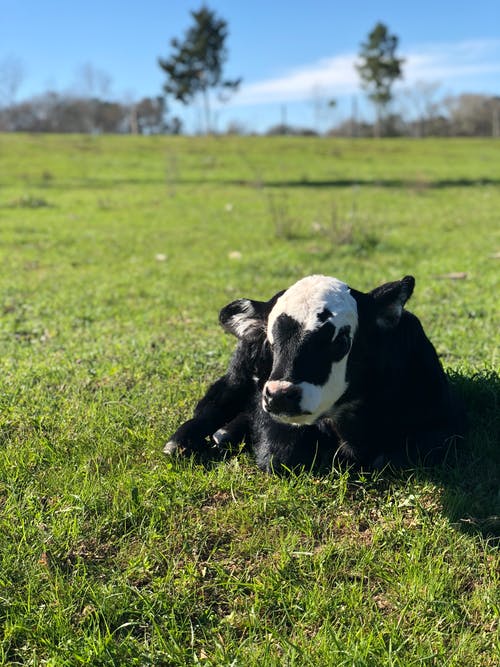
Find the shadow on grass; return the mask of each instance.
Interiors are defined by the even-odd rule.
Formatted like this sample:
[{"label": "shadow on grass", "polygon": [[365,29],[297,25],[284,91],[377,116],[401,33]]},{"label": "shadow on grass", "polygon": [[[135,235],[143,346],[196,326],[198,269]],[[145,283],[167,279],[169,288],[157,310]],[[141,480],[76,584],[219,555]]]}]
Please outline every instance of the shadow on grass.
[{"label": "shadow on grass", "polygon": [[467,178],[451,179],[438,179],[434,180],[423,177],[419,179],[391,179],[383,178],[366,179],[350,178],[328,179],[310,179],[306,177],[294,179],[275,180],[257,179],[220,179],[215,176],[204,178],[192,178],[173,180],[174,185],[191,185],[216,184],[228,186],[238,186],[280,188],[309,187],[314,188],[378,187],[383,188],[406,188],[419,190],[449,188],[478,187],[492,185],[500,186],[500,179],[487,177],[474,179]]},{"label": "shadow on grass", "polygon": [[322,180],[314,179],[310,180],[305,178],[297,180],[269,181],[264,182],[263,185],[276,188],[283,187],[289,188],[296,187],[311,187],[318,188],[325,187],[329,188],[344,187],[368,187],[401,188],[429,189],[473,187],[488,185],[500,185],[500,179],[487,178],[481,179],[449,179],[427,180],[426,178],[418,179],[333,179]]},{"label": "shadow on grass", "polygon": [[380,178],[368,179],[350,178],[328,179],[311,179],[304,177],[293,179],[273,180],[259,179],[234,179],[218,178],[216,174],[198,178],[175,178],[161,177],[153,178],[149,176],[132,178],[118,178],[111,176],[107,178],[90,177],[68,181],[63,180],[46,183],[35,179],[28,185],[33,186],[45,187],[50,190],[85,189],[107,189],[111,187],[132,186],[157,186],[166,184],[171,186],[194,185],[210,185],[237,186],[259,188],[301,188],[305,187],[316,188],[331,188],[372,187],[394,189],[405,188],[419,190],[449,188],[456,188],[490,186],[500,186],[500,178],[480,178],[438,179],[434,180],[423,177],[419,179],[394,179]]},{"label": "shadow on grass", "polygon": [[428,479],[443,489],[442,502],[445,514],[456,527],[467,532],[479,533],[500,545],[500,423],[499,412],[500,376],[494,371],[482,371],[470,377],[457,373],[450,376],[451,381],[467,407],[468,434],[454,456],[448,459],[443,465],[417,471],[417,479]]},{"label": "shadow on grass", "polygon": [[443,462],[428,466],[420,465],[410,468],[388,468],[381,475],[374,473],[374,483],[382,492],[389,487],[408,486],[413,482],[430,482],[442,491],[440,497],[443,513],[457,530],[471,534],[481,535],[493,545],[500,546],[500,465],[499,412],[500,378],[497,372],[485,370],[470,376],[457,372],[449,373],[449,380],[457,397],[463,401],[466,410],[467,428],[465,437],[458,439],[451,445]]},{"label": "shadow on grass", "polygon": [[[472,534],[480,534],[500,547],[500,464],[499,413],[500,377],[494,370],[479,372],[470,377],[457,372],[449,375],[451,384],[466,406],[468,428],[466,437],[449,451],[445,462],[433,466],[408,469],[386,469],[381,476],[378,470],[374,475],[373,484],[382,491],[389,486],[408,485],[409,481],[431,482],[442,489],[441,501],[445,515],[457,529]],[[196,454],[197,461],[208,469],[228,458],[233,454],[210,448]],[[358,473],[353,473],[353,482],[358,477]]]}]

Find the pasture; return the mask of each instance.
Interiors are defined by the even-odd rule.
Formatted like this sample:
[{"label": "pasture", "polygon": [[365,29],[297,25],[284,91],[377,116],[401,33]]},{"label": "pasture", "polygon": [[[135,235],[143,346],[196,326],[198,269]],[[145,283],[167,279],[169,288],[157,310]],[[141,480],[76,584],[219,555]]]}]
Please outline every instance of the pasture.
[{"label": "pasture", "polygon": [[[475,139],[371,141],[301,138],[21,136],[0,134],[0,365],[0,665],[296,666],[497,666],[500,662],[500,447],[498,435],[500,146],[498,141]],[[363,291],[410,273],[416,277],[416,290],[408,306],[421,320],[446,369],[469,408],[470,434],[456,457],[440,468],[355,475],[339,469],[320,477],[304,473],[284,478],[263,475],[244,451],[225,461],[167,459],[162,445],[191,411],[208,384],[222,373],[235,343],[217,326],[218,309],[239,296],[265,299],[308,273],[327,273]]]}]

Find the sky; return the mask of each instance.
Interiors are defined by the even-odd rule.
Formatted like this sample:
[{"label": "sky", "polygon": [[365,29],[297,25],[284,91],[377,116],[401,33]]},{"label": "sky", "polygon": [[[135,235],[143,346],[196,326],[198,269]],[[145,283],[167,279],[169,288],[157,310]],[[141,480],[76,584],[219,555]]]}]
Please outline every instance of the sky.
[{"label": "sky", "polygon": [[[425,90],[437,98],[467,92],[500,95],[500,0],[421,0],[417,2],[385,0],[308,0],[207,0],[206,4],[229,23],[228,56],[225,72],[229,78],[243,77],[240,89],[227,103],[215,109],[217,128],[222,131],[235,122],[248,131],[261,131],[284,120],[290,124],[322,130],[345,119],[356,109],[358,116],[370,119],[371,110],[361,89],[354,65],[362,41],[379,20],[399,37],[398,55],[405,58],[403,81],[397,85],[399,107],[413,114],[416,90]],[[186,0],[83,0],[0,0],[0,73],[2,63],[17,63],[23,74],[16,95],[17,101],[48,90],[80,92],[87,86],[84,70],[97,72],[95,87],[109,98],[128,101],[161,94],[165,77],[157,63],[158,57],[168,58],[171,38],[182,38],[191,21],[189,12],[203,3]],[[188,131],[202,129],[202,113],[198,104],[190,108],[174,107],[173,112],[182,115]],[[336,107],[326,105],[329,99],[336,99]]]}]

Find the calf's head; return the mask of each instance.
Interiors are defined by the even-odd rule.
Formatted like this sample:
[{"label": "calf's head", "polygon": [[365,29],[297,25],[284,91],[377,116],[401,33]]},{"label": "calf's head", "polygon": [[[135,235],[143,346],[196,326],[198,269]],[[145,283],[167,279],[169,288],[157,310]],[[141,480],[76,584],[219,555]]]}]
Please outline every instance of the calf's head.
[{"label": "calf's head", "polygon": [[225,330],[244,340],[263,342],[265,353],[271,356],[271,370],[262,390],[262,408],[276,420],[295,425],[311,424],[330,412],[348,388],[347,370],[350,352],[356,341],[359,328],[387,330],[397,326],[405,303],[413,291],[414,279],[408,276],[397,282],[385,284],[366,294],[350,289],[348,285],[335,278],[313,274],[304,278],[266,302],[243,299],[232,302],[220,312],[220,322]]}]

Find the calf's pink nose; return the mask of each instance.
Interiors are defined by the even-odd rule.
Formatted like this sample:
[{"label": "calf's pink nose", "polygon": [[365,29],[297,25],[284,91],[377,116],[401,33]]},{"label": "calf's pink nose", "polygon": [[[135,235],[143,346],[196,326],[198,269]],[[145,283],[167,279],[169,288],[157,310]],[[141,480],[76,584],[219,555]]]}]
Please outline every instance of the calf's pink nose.
[{"label": "calf's pink nose", "polygon": [[265,385],[265,390],[268,395],[277,394],[275,393],[286,392],[291,386],[292,388],[292,383],[288,381],[280,380],[274,380],[268,381]]}]

